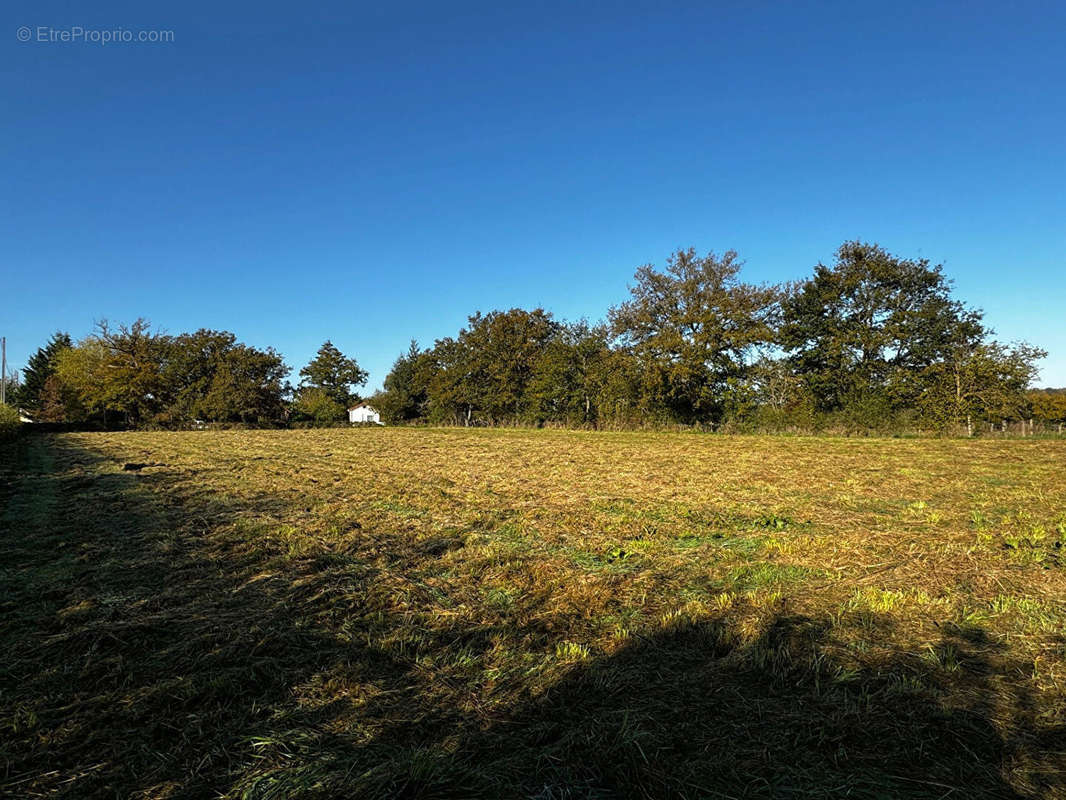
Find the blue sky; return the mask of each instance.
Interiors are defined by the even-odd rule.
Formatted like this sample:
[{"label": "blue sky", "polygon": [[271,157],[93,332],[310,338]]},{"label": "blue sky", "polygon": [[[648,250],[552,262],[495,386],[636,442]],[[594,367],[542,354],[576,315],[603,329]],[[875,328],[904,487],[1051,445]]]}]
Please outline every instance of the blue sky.
[{"label": "blue sky", "polygon": [[[16,367],[58,327],[80,338],[99,317],[124,322],[142,315],[172,333],[206,327],[231,330],[250,344],[276,347],[297,370],[327,337],[370,370],[373,389],[412,337],[425,344],[454,333],[474,310],[540,305],[565,318],[599,318],[625,295],[634,270],[682,246],[741,252],[750,282],[801,278],[846,239],[874,240],[897,254],[944,262],[961,298],[982,309],[1002,340],[1026,339],[1049,350],[1041,383],[1066,386],[1066,269],[1066,4],[898,3],[490,3],[210,3],[19,2],[3,10],[0,145],[4,170],[0,212],[0,257],[5,299],[0,325]],[[171,43],[38,42],[39,28],[61,31],[173,30]],[[17,41],[21,25],[33,31],[31,42]]]}]

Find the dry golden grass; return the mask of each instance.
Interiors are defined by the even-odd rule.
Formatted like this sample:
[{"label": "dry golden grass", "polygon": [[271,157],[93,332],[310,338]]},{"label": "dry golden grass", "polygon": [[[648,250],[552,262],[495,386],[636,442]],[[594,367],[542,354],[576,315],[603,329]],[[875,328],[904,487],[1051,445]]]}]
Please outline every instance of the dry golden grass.
[{"label": "dry golden grass", "polygon": [[0,792],[27,797],[838,797],[1066,797],[1066,442],[727,437],[709,435],[422,429],[355,430],[88,434],[26,437],[0,456],[5,478],[0,603]]}]

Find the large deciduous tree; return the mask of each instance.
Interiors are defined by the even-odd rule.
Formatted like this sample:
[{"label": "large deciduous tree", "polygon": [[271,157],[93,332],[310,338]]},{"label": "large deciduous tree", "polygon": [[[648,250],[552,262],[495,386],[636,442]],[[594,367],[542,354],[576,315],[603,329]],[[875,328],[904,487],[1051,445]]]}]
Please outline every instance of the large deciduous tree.
[{"label": "large deciduous tree", "polygon": [[712,252],[700,257],[693,248],[671,254],[663,272],[648,264],[637,269],[630,300],[610,310],[609,317],[613,331],[641,362],[647,392],[660,397],[680,421],[720,421],[732,383],[743,380],[755,352],[773,340],[775,313],[780,294],[778,287],[743,283],[739,278],[742,262],[733,250],[718,256]]},{"label": "large deciduous tree", "polygon": [[271,348],[261,350],[238,342],[232,332],[201,329],[195,332],[178,335],[171,340],[164,369],[168,400],[166,414],[171,420],[185,422],[195,419],[223,422],[264,423],[279,421],[283,414],[282,383],[289,370],[280,355]]},{"label": "large deciduous tree", "polygon": [[557,335],[546,344],[535,364],[527,390],[527,409],[537,422],[553,421],[578,426],[596,426],[609,410],[617,410],[616,404],[612,404],[612,392],[619,388],[611,382],[618,365],[613,357],[608,328],[604,325],[591,326],[584,320],[561,326]]},{"label": "large deciduous tree", "polygon": [[279,422],[285,414],[282,398],[284,378],[290,371],[279,354],[271,348],[262,350],[238,343],[227,349],[219,359],[206,392],[199,406],[201,418],[211,420],[261,424]]},{"label": "large deciduous tree", "polygon": [[1026,391],[1038,374],[1036,362],[1046,356],[1046,352],[1023,342],[1008,346],[995,342],[986,342],[967,349],[959,349],[953,355],[928,367],[921,376],[924,388],[917,405],[926,419],[939,427],[965,424],[968,434],[973,434],[975,420],[995,422],[1005,419],[1020,419],[1028,412],[1031,403]]},{"label": "large deciduous tree", "polygon": [[166,386],[163,372],[170,338],[160,333],[152,332],[146,319],[138,319],[134,323],[113,328],[107,321],[97,323],[96,332],[79,342],[77,346],[63,350],[58,357],[57,373],[61,381],[75,391],[80,403],[89,414],[117,413],[127,425],[136,426],[150,419],[161,411],[166,405]]},{"label": "large deciduous tree", "polygon": [[547,345],[558,333],[559,327],[550,314],[541,309],[512,309],[471,315],[468,327],[462,329],[457,337],[438,340],[420,362],[419,368],[426,385],[429,418],[439,421],[455,421],[463,424],[504,422],[526,417],[530,413],[528,391],[538,363]]},{"label": "large deciduous tree", "polygon": [[973,351],[985,334],[980,313],[953,299],[940,265],[932,266],[927,259],[898,259],[876,244],[852,241],[839,247],[833,266],[817,265],[814,275],[784,300],[780,344],[789,352],[791,366],[804,377],[821,410],[830,411],[861,403],[872,403],[891,408],[913,404],[922,393],[921,374],[932,365],[949,359],[958,352]]},{"label": "large deciduous tree", "polygon": [[181,426],[195,419],[217,422],[274,423],[283,419],[282,382],[288,371],[281,356],[271,349],[260,350],[237,342],[233,333],[203,329],[193,333],[171,336],[152,332],[147,322],[141,318],[131,325],[114,328],[106,322],[98,323],[96,332],[58,354],[57,367],[58,388],[52,388],[50,398],[69,391],[74,395],[80,418],[93,418],[112,423],[119,419],[128,426],[151,425]]},{"label": "large deciduous tree", "polygon": [[557,334],[559,326],[548,312],[538,308],[530,311],[515,308],[505,312],[494,311],[484,315],[479,313],[470,318],[470,327],[460,332],[459,345],[465,352],[464,365],[471,375],[476,392],[473,399],[477,407],[492,421],[516,418],[526,411],[527,390],[537,364],[546,346]]}]

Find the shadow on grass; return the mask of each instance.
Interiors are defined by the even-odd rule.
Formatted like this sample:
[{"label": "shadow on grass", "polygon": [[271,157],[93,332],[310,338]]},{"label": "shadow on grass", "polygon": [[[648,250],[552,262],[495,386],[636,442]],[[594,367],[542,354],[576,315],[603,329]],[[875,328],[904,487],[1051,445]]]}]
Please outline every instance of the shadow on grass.
[{"label": "shadow on grass", "polygon": [[[356,783],[332,785],[336,793],[352,787],[359,796],[441,798],[470,796],[552,798],[945,797],[1029,798],[1062,796],[1066,771],[1066,730],[1040,723],[1046,709],[1020,685],[1021,670],[977,628],[952,630],[924,656],[896,655],[862,671],[842,666],[829,654],[838,650],[829,621],[777,614],[754,640],[739,640],[734,623],[724,620],[685,625],[635,640],[615,654],[583,664],[541,696],[508,709],[504,718],[486,725],[453,714],[382,730],[375,746],[380,757],[376,766],[342,748],[331,753],[337,764],[357,762],[367,769]],[[890,622],[883,620],[867,632],[875,637],[890,635]],[[395,709],[368,708],[366,713],[387,716]],[[448,729],[435,739],[424,734]]]},{"label": "shadow on grass", "polygon": [[[754,641],[733,647],[733,628],[720,622],[684,626],[636,643],[611,657],[594,662],[516,715],[524,723],[507,747],[529,755],[513,776],[537,776],[526,786],[540,797],[812,797],[943,796],[953,790],[969,797],[1024,797],[1003,775],[1017,758],[1049,746],[1035,735],[1037,710],[1026,695],[1011,697],[1010,709],[1002,707],[1003,693],[991,684],[1004,668],[958,636],[946,636],[939,646],[964,672],[946,686],[935,669],[910,658],[890,659],[874,669],[857,671],[839,666],[828,653],[829,623],[804,617],[776,616]],[[493,732],[468,748],[473,757],[483,747],[492,747]],[[991,723],[997,717],[1011,732],[1007,737]],[[1061,748],[1061,732],[1051,734]],[[1048,787],[1032,787],[1035,797]]]},{"label": "shadow on grass", "polygon": [[210,533],[251,515],[276,510],[280,500],[269,496],[233,501],[212,497],[208,502],[173,494],[166,505],[158,501],[168,475],[122,470],[99,454],[33,435],[5,453],[0,578],[0,699],[0,794],[15,796],[128,797],[216,797],[240,772],[233,759],[255,752],[255,736],[269,736],[279,707],[290,701],[294,688],[340,660],[355,663],[369,681],[390,687],[405,671],[386,654],[307,623],[306,605],[341,573],[352,588],[373,580],[373,570],[340,557],[288,570],[232,537],[214,537]]},{"label": "shadow on grass", "polygon": [[[925,654],[894,653],[858,669],[844,657],[836,620],[775,613],[752,635],[741,635],[737,618],[727,616],[633,637],[615,653],[584,660],[542,693],[483,706],[481,684],[457,682],[420,666],[419,653],[465,653],[474,661],[500,643],[551,642],[548,630],[470,624],[398,634],[410,609],[375,605],[376,545],[294,561],[233,535],[214,535],[251,515],[279,510],[285,502],[266,493],[238,499],[185,497],[166,473],[121,473],[97,454],[44,438],[30,438],[6,456],[0,587],[0,760],[0,792],[14,796],[127,797],[515,797],[552,798],[669,797],[1044,797],[1062,794],[1064,731],[1041,722],[1044,710],[1027,690],[1023,666],[978,628],[946,630],[937,646]],[[887,641],[892,633],[888,618],[868,620],[866,639]],[[429,545],[403,558],[434,560],[440,549]]]}]

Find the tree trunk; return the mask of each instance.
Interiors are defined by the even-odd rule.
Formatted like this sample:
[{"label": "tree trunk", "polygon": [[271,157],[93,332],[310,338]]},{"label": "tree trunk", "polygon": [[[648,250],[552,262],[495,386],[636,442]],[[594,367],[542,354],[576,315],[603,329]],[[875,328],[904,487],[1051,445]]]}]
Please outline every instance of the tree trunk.
[{"label": "tree trunk", "polygon": [[967,414],[966,419],[967,433],[968,437],[973,437],[973,429],[972,418],[970,414]]}]

